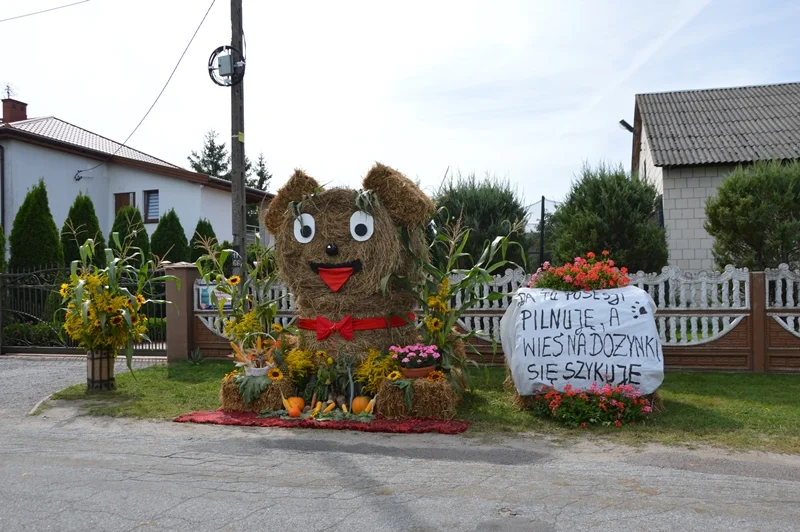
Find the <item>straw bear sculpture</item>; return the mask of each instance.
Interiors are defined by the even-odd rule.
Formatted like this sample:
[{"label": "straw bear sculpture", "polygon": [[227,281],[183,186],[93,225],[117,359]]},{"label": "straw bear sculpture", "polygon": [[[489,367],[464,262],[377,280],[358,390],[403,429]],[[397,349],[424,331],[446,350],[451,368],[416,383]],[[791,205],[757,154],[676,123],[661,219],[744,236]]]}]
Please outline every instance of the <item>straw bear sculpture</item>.
[{"label": "straw bear sculpture", "polygon": [[363,360],[370,348],[386,352],[390,346],[414,343],[419,340],[414,324],[415,297],[396,279],[401,278],[417,283],[422,279],[420,261],[427,258],[424,228],[434,214],[434,204],[417,185],[397,171],[377,163],[364,178],[362,190],[339,188],[322,189],[316,180],[298,169],[272,201],[265,215],[265,226],[275,236],[277,261],[281,277],[295,297],[302,348],[314,351],[323,350],[333,355],[348,354]]}]

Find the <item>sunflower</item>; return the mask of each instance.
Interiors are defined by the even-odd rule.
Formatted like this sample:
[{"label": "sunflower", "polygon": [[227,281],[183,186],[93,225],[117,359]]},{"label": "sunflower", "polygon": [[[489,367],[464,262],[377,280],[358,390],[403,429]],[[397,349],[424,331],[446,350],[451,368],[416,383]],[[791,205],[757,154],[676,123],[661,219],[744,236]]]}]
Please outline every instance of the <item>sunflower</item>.
[{"label": "sunflower", "polygon": [[430,382],[436,383],[444,379],[444,375],[442,371],[435,370],[428,374],[427,379]]},{"label": "sunflower", "polygon": [[390,381],[395,381],[400,380],[403,376],[401,372],[397,371],[392,371],[392,372],[388,374],[386,378]]},{"label": "sunflower", "polygon": [[140,319],[138,315],[135,315],[131,316],[131,321],[133,325],[137,325],[138,324]]},{"label": "sunflower", "polygon": [[334,364],[334,360],[330,357],[328,357],[326,361],[326,364],[329,365],[329,366]]},{"label": "sunflower", "polygon": [[326,352],[322,350],[318,350],[317,352],[316,350],[315,356],[321,359],[325,359],[327,358],[327,354]]},{"label": "sunflower", "polygon": [[271,330],[275,333],[279,334],[282,333],[284,329],[282,325],[277,323],[273,323],[272,325],[271,323]]},{"label": "sunflower", "polygon": [[139,293],[136,297],[136,300],[139,306],[143,305],[144,304],[146,300],[144,296],[140,294]]},{"label": "sunflower", "polygon": [[232,285],[236,286],[237,285],[241,282],[241,278],[239,276],[235,275],[228,279],[228,282]]},{"label": "sunflower", "polygon": [[275,367],[271,369],[270,369],[267,375],[270,379],[273,382],[282,380],[283,378],[283,374],[282,372],[279,368]]},{"label": "sunflower", "polygon": [[106,313],[111,313],[115,312],[115,308],[114,306],[109,304],[105,307]]},{"label": "sunflower", "polygon": [[441,319],[437,318],[429,318],[426,322],[427,329],[431,333],[441,330],[443,323]]},{"label": "sunflower", "polygon": [[234,369],[234,370],[228,373],[224,376],[222,380],[225,381],[229,379],[237,376],[239,372],[238,369]]},{"label": "sunflower", "polygon": [[116,326],[120,325],[123,321],[123,317],[120,315],[114,315],[110,320],[111,324]]},{"label": "sunflower", "polygon": [[66,297],[69,286],[69,285],[65,283],[61,285],[59,292],[62,297],[62,298]]},{"label": "sunflower", "polygon": [[429,296],[427,300],[427,306],[430,308],[435,309],[439,308],[440,303],[439,299],[435,296]]}]

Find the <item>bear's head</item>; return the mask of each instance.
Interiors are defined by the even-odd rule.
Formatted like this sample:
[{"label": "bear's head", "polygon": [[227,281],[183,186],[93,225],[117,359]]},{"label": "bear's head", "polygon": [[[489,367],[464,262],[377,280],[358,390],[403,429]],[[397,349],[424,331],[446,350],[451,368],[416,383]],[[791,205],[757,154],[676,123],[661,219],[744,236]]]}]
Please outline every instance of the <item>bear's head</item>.
[{"label": "bear's head", "polygon": [[343,188],[322,189],[316,181],[298,169],[271,202],[265,216],[265,226],[275,236],[277,260],[282,277],[296,298],[299,311],[360,313],[358,306],[374,307],[374,299],[382,294],[382,280],[391,274],[408,275],[414,267],[409,248],[422,257],[425,250],[423,236],[424,226],[433,214],[434,205],[418,186],[394,169],[377,163],[363,179],[363,189],[359,191]]}]

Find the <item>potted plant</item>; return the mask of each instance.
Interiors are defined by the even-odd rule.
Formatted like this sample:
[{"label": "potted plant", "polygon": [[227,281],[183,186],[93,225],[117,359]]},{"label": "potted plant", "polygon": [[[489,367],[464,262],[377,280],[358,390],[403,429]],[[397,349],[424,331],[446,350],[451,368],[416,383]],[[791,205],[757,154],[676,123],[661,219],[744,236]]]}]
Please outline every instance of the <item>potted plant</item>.
[{"label": "potted plant", "polygon": [[151,260],[143,260],[141,250],[120,244],[119,234],[115,232],[111,235],[118,251],[117,255],[109,248],[104,249],[107,267],[99,268],[94,264],[95,242],[89,238],[80,248],[80,260],[72,261],[69,282],[61,285],[62,304],[66,304],[64,330],[87,353],[87,387],[91,390],[111,390],[115,388],[114,363],[119,352],[124,350],[128,368],[132,370],[131,364],[134,344],[151,341],[147,335],[147,317],[143,311],[146,304],[162,304],[167,302],[148,299],[144,294],[150,283],[169,280],[179,281],[174,276],[154,275],[162,266]]},{"label": "potted plant", "polygon": [[401,373],[407,378],[425,378],[440,365],[441,356],[436,345],[430,345],[416,344],[403,347],[395,346],[390,346],[390,352],[391,356],[400,366]]}]

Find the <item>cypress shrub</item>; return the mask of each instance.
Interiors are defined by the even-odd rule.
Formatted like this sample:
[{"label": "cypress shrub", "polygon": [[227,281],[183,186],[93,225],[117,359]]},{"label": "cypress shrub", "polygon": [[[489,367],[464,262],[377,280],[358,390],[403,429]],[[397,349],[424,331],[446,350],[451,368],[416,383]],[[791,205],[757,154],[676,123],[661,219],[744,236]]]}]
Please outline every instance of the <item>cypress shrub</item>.
[{"label": "cypress shrub", "polygon": [[205,218],[201,218],[198,222],[192,237],[190,244],[190,258],[191,262],[195,262],[206,253],[206,250],[201,247],[203,241],[207,241],[210,239],[216,239],[216,236],[210,221]]},{"label": "cypress shrub", "polygon": [[660,204],[658,189],[651,183],[631,176],[621,167],[609,168],[602,164],[595,169],[585,166],[578,180],[573,185],[564,202],[557,210],[553,217],[555,240],[553,259],[556,265],[571,262],[578,256],[584,256],[588,252],[595,252],[599,257],[603,250],[608,250],[618,266],[625,266],[631,271],[659,272],[668,262],[668,251],[666,233],[657,220],[657,210]]},{"label": "cypress shrub", "polygon": [[9,263],[9,269],[14,270],[25,268],[34,268],[50,267],[63,264],[64,258],[58,230],[49,207],[48,197],[44,180],[40,178],[39,183],[29,190],[14,220],[9,240],[11,257]]},{"label": "cypress shrub", "polygon": [[717,266],[723,269],[727,264],[759,271],[769,268],[776,268],[782,263],[787,263],[792,270],[800,267],[800,162],[775,162],[758,162],[749,167],[740,167],[726,177],[722,184],[718,187],[716,196],[708,199],[705,210],[707,219],[705,226],[707,232],[714,238],[713,253]]},{"label": "cypress shrub", "polygon": [[[120,209],[115,218],[111,233],[117,232],[123,247],[135,247],[140,249],[142,253],[142,259],[145,260],[150,256],[150,243],[148,235],[144,225],[142,216],[140,212],[136,207],[130,206],[125,206]],[[108,241],[111,247],[117,250],[110,233]]]},{"label": "cypress shrub", "polygon": [[[508,180],[502,180],[488,175],[483,179],[477,179],[474,173],[464,176],[460,174],[444,183],[437,192],[434,199],[438,209],[445,208],[442,214],[449,217],[451,223],[461,216],[463,226],[471,230],[464,251],[476,262],[480,257],[487,241],[491,242],[498,236],[508,234],[513,225],[526,219],[527,215],[524,199],[512,186]],[[507,258],[522,267],[529,237],[521,228],[510,235],[510,241],[520,245],[509,246]],[[462,261],[462,267],[471,267],[470,261]],[[498,254],[494,260],[499,262],[503,258]],[[439,223],[447,223],[440,219]]]},{"label": "cypress shrub", "polygon": [[189,246],[184,230],[178,217],[173,208],[171,209],[161,217],[151,240],[151,253],[160,259],[175,262],[189,261],[191,255]]},{"label": "cypress shrub", "polygon": [[96,245],[96,253],[94,257],[94,264],[101,268],[105,266],[105,255],[103,251],[106,246],[95,211],[92,200],[89,196],[79,193],[70,209],[61,232],[61,240],[64,253],[64,259],[67,266],[76,260],[80,260],[80,247],[89,238],[93,239]]}]

